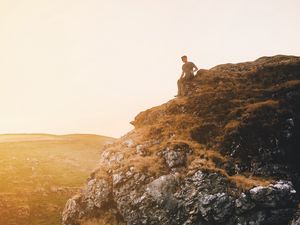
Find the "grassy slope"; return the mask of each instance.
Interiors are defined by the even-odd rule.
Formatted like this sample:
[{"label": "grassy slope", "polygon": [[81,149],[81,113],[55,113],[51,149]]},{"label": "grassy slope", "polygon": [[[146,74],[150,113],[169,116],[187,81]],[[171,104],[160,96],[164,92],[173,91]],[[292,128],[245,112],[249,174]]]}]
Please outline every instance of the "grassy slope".
[{"label": "grassy slope", "polygon": [[96,165],[99,158],[99,152],[103,143],[114,140],[107,137],[92,135],[59,135],[37,134],[9,134],[7,135],[0,135],[0,224],[12,224],[49,225],[60,224],[62,210],[67,199],[74,195],[83,184]]}]

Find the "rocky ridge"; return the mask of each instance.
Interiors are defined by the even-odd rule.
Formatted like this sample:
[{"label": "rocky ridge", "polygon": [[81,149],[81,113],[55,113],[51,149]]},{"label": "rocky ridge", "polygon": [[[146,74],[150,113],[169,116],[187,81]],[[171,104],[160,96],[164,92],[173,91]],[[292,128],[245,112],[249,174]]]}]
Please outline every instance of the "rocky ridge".
[{"label": "rocky ridge", "polygon": [[63,225],[119,224],[138,225],[144,224],[193,225],[300,225],[298,206],[300,189],[299,171],[300,144],[300,57],[279,55],[271,57],[263,57],[251,62],[219,65],[209,70],[199,70],[193,80],[184,83],[184,95],[171,100],[160,106],[154,107],[138,114],[132,122],[135,129],[103,148],[100,158],[100,167],[92,173],[81,193],[67,201],[62,217]]}]

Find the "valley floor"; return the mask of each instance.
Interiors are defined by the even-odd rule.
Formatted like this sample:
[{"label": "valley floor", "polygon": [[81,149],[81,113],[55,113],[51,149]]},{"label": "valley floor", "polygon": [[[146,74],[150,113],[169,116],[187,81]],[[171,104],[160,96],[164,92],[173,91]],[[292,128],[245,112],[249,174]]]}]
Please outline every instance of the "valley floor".
[{"label": "valley floor", "polygon": [[97,165],[101,148],[104,144],[113,140],[112,138],[95,135],[83,135],[79,134],[69,135],[27,134],[6,134],[0,136],[0,224],[13,225],[52,225],[61,223],[61,213],[68,198],[77,193],[80,187],[84,184],[90,173]]}]

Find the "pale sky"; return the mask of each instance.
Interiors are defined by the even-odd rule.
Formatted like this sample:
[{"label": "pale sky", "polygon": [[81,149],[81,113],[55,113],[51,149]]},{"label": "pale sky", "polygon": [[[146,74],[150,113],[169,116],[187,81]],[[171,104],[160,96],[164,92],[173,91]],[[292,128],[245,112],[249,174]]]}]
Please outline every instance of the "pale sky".
[{"label": "pale sky", "polygon": [[91,133],[119,137],[134,128],[129,124],[139,112],[163,103],[173,98],[177,91],[176,83],[181,71],[181,56],[185,54],[200,68],[209,68],[218,64],[253,60],[261,56],[279,54],[300,55],[300,0],[140,0],[0,0],[0,133],[53,133],[57,134],[78,133]]}]

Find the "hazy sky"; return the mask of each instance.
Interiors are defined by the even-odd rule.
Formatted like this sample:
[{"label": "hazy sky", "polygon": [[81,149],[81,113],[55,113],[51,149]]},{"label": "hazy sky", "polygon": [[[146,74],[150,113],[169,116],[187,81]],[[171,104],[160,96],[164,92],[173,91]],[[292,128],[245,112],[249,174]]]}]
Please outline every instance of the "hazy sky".
[{"label": "hazy sky", "polygon": [[264,55],[287,54],[300,55],[300,0],[139,0],[0,0],[0,133],[40,132],[55,133],[93,133],[119,137],[133,128],[129,123],[139,112],[172,99],[177,91],[176,83],[181,71],[181,55],[186,54],[199,68],[209,68],[217,64],[253,60]]}]

